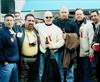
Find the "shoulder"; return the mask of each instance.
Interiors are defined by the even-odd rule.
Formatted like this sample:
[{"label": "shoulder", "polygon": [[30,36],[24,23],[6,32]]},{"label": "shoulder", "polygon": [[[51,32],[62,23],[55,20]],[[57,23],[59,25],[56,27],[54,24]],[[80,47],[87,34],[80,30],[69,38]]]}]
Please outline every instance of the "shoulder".
[{"label": "shoulder", "polygon": [[86,23],[82,23],[83,28],[85,25],[86,28],[90,28],[94,26],[92,25],[91,21],[86,20]]},{"label": "shoulder", "polygon": [[6,38],[3,36],[7,33],[4,28],[4,27],[1,27],[0,30],[0,36],[4,38]]},{"label": "shoulder", "polygon": [[58,21],[62,20],[58,17],[54,19],[54,21]]},{"label": "shoulder", "polygon": [[68,22],[73,25],[74,24],[76,24],[74,19],[68,19]]},{"label": "shoulder", "polygon": [[87,24],[86,22],[88,28],[94,27],[93,26],[91,22],[87,20]]},{"label": "shoulder", "polygon": [[59,27],[57,25],[53,24],[52,25],[53,28],[57,28],[58,30]]},{"label": "shoulder", "polygon": [[57,24],[62,22],[63,21],[59,18],[55,18],[53,21],[54,24]]},{"label": "shoulder", "polygon": [[39,24],[35,24],[34,26],[36,30],[40,32],[40,31],[44,29],[45,26],[44,23],[37,23]]},{"label": "shoulder", "polygon": [[97,29],[100,33],[100,22],[97,27]]},{"label": "shoulder", "polygon": [[38,27],[44,25],[44,23],[39,23],[35,24],[35,27]]},{"label": "shoulder", "polygon": [[55,30],[58,31],[56,30],[61,31],[62,31],[61,28],[60,28],[56,25],[54,24],[52,25]]}]

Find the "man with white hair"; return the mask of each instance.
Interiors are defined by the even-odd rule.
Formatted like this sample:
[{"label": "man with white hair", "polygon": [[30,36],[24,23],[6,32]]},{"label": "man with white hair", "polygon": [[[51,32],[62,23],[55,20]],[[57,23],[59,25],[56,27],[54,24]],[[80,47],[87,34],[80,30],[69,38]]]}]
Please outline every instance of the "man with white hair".
[{"label": "man with white hair", "polygon": [[[52,12],[48,11],[47,10],[44,14],[44,23],[37,24],[36,26],[35,26],[38,32],[39,32],[40,40],[40,44],[41,42],[40,47],[40,52],[41,50],[40,56],[40,60],[39,71],[39,75],[40,81],[41,81],[43,73],[44,65],[44,57],[47,55],[45,55],[47,47],[48,48],[50,49],[53,50],[54,54],[55,55],[53,55],[57,62],[58,62],[58,57],[59,53],[57,52],[59,48],[63,46],[64,44],[64,40],[62,36],[63,33],[62,32],[60,28],[53,24],[53,16]],[[46,38],[47,38],[49,42],[47,45],[46,42]]]}]

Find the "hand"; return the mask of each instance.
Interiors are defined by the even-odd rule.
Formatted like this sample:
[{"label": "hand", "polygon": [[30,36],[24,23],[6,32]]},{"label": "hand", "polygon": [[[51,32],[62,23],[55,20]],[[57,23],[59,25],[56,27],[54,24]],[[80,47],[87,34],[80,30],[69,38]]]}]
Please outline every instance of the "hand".
[{"label": "hand", "polygon": [[99,43],[95,43],[92,45],[92,49],[95,51],[100,51],[100,44]]},{"label": "hand", "polygon": [[49,48],[49,44],[45,44],[45,48]]},{"label": "hand", "polygon": [[90,53],[89,55],[89,59],[91,63],[94,61],[94,57],[93,53]]}]

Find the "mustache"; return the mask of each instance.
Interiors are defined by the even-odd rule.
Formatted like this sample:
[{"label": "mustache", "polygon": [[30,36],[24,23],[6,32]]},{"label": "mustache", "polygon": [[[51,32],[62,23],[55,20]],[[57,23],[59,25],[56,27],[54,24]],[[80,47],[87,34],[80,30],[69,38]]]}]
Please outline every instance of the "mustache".
[{"label": "mustache", "polygon": [[30,23],[29,25],[34,25]]},{"label": "mustache", "polygon": [[33,26],[35,24],[30,24],[27,26]]}]

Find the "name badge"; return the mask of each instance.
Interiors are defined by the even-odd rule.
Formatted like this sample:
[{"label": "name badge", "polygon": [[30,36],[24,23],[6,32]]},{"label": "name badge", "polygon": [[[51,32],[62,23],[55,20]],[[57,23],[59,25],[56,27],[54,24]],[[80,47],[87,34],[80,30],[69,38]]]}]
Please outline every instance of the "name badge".
[{"label": "name badge", "polygon": [[14,38],[11,38],[11,42],[14,42]]},{"label": "name badge", "polygon": [[20,32],[18,32],[17,35],[17,37],[22,37],[22,33]]}]

